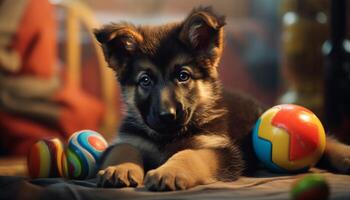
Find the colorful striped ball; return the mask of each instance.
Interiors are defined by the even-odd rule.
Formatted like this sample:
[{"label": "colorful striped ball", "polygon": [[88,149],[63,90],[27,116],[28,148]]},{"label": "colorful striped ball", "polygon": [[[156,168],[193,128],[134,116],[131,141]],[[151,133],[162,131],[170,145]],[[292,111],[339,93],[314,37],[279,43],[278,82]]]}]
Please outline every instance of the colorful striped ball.
[{"label": "colorful striped ball", "polygon": [[62,167],[64,172],[64,176],[75,179],[82,179],[91,178],[95,175],[97,168],[96,164],[98,161],[102,153],[107,147],[108,145],[106,141],[103,136],[96,132],[91,130],[83,130],[76,132],[70,136],[65,154],[62,160]]},{"label": "colorful striped ball", "polygon": [[63,175],[63,171],[61,166],[61,161],[63,153],[63,145],[61,141],[57,138],[51,139],[44,139],[37,142],[30,148],[27,160],[28,174],[33,178],[42,178],[55,177],[59,177]]}]

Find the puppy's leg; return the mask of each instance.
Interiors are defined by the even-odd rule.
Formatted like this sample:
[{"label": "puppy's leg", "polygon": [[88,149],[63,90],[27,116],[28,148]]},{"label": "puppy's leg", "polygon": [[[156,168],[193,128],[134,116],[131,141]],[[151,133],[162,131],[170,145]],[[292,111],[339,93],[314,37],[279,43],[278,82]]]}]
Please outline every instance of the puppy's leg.
[{"label": "puppy's leg", "polygon": [[325,153],[320,163],[321,168],[322,167],[328,168],[330,167],[341,173],[350,173],[350,146],[342,143],[331,137],[327,137]]},{"label": "puppy's leg", "polygon": [[142,184],[144,176],[143,162],[141,154],[136,148],[128,144],[118,144],[114,146],[106,156],[105,160],[102,165],[100,170],[97,175],[98,181],[98,186],[103,187],[136,187]]},{"label": "puppy's leg", "polygon": [[[192,150],[191,149],[180,151],[169,158],[167,162],[162,165],[158,168],[147,172],[144,183],[146,188],[150,190],[161,191],[178,190],[182,190],[202,184],[208,184],[224,178],[230,177],[230,181],[237,178],[241,171],[241,165],[235,167],[239,167],[239,170],[232,171],[231,174],[225,177],[224,173],[230,173],[228,169],[233,167],[223,166],[228,163],[222,161],[224,160],[225,154],[222,150],[210,149],[205,149]],[[226,160],[232,158],[226,157]]]}]

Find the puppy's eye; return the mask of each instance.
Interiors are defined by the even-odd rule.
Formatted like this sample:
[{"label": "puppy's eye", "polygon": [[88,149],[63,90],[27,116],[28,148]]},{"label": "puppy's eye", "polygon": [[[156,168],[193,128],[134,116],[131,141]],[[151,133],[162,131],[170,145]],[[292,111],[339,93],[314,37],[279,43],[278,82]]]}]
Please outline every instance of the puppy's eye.
[{"label": "puppy's eye", "polygon": [[181,70],[178,74],[177,78],[179,82],[184,82],[189,80],[190,78],[190,73],[186,70]]},{"label": "puppy's eye", "polygon": [[143,87],[146,88],[150,86],[151,86],[152,82],[151,78],[150,77],[147,73],[142,74],[139,78],[138,83],[138,84]]}]

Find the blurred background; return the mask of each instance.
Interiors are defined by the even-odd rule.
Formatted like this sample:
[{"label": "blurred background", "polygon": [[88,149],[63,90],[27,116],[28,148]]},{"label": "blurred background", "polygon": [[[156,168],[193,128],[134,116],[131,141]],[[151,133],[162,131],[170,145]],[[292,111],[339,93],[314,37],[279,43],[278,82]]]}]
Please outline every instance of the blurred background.
[{"label": "blurred background", "polygon": [[101,50],[92,35],[92,29],[111,22],[128,21],[137,24],[160,24],[184,19],[193,7],[201,5],[212,5],[216,11],[227,16],[227,24],[225,28],[225,47],[219,69],[222,82],[227,89],[243,92],[257,99],[268,107],[282,103],[293,103],[305,106],[315,112],[322,120],[328,131],[350,144],[350,80],[350,67],[349,60],[350,44],[348,40],[350,27],[348,17],[349,3],[345,0],[176,0],[84,0],[0,0],[0,155],[25,155],[31,144],[39,139],[53,137],[66,138],[77,130],[88,129],[99,131],[110,141],[115,135],[122,116],[122,103],[113,71],[106,67]]}]

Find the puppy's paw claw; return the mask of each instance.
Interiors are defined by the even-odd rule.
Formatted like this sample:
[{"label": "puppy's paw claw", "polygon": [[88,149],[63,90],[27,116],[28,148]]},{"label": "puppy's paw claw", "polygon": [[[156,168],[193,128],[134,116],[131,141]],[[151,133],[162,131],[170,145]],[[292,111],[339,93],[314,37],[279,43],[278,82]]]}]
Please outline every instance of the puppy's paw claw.
[{"label": "puppy's paw claw", "polygon": [[146,188],[149,190],[154,191],[168,191],[183,190],[187,189],[196,185],[194,179],[187,175],[187,174],[180,170],[176,170],[168,168],[159,168],[154,170],[150,170],[146,175],[144,183]]},{"label": "puppy's paw claw", "polygon": [[99,171],[97,175],[97,186],[100,187],[115,187],[119,188],[124,187],[136,187],[142,184],[143,180],[144,173],[142,169],[138,166],[134,164],[129,163],[125,163],[125,164],[107,167],[106,169],[102,170]]}]

